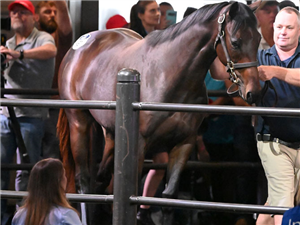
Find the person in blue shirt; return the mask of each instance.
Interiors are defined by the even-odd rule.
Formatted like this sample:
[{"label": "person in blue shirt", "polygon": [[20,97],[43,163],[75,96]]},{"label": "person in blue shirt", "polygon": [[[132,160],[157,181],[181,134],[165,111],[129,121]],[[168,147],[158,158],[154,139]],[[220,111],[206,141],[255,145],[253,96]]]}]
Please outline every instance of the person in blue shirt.
[{"label": "person in blue shirt", "polygon": [[53,158],[47,158],[49,159],[44,159],[35,164],[31,172],[28,185],[28,197],[26,197],[24,206],[19,208],[12,221],[12,225],[31,225],[36,224],[53,225],[51,224],[60,225],[78,225],[82,224],[79,218],[78,213],[68,202],[65,193],[67,183],[67,179],[65,175],[65,170],[61,161]]},{"label": "person in blue shirt", "polygon": [[282,225],[293,225],[300,224],[300,205],[297,206],[290,209],[284,213],[282,221]]},{"label": "person in blue shirt", "polygon": [[[300,170],[300,134],[299,130],[300,124],[300,118],[284,117],[259,117],[256,128],[257,138],[257,146],[259,154],[268,182],[268,198],[266,204],[272,206],[293,207],[294,203],[295,193],[299,184]],[[262,81],[270,80],[276,90],[276,95],[273,89],[268,89],[262,100],[260,106],[287,108],[300,108],[300,46],[299,42],[300,30],[300,16],[298,11],[292,7],[285,7],[277,14],[274,25],[274,39],[275,45],[266,50],[259,50],[257,57],[259,64],[259,76]],[[281,225],[282,219],[282,215],[276,215],[260,214],[257,220],[257,225]],[[229,78],[224,67],[217,58],[210,69],[213,74],[217,74],[218,79],[224,79]]]},{"label": "person in blue shirt", "polygon": [[[266,205],[274,206],[293,207],[296,192],[300,174],[300,134],[299,130],[300,124],[300,118],[282,117],[259,117],[258,122],[256,127],[258,152],[261,159],[268,182],[268,197]],[[266,50],[260,50],[257,57],[260,65],[273,66],[272,68],[268,68],[264,67],[260,68],[260,76],[271,81],[276,90],[276,94],[273,89],[268,89],[261,102],[261,106],[272,107],[272,106],[286,108],[300,108],[300,85],[299,78],[294,79],[298,75],[290,76],[284,72],[283,68],[300,68],[300,46],[298,41],[300,34],[300,16],[298,11],[294,8],[290,7],[285,7],[277,14],[274,25],[274,39],[275,45]],[[257,220],[257,225],[269,224],[280,225],[282,221],[282,215],[274,215],[260,214]],[[266,70],[279,70],[271,75]],[[298,70],[292,70],[291,69],[290,74]]]}]

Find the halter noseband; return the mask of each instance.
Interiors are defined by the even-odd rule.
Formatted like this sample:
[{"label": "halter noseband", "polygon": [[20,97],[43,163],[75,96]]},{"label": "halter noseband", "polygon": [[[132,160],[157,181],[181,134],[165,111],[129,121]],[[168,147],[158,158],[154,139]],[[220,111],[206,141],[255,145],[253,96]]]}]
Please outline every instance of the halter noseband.
[{"label": "halter noseband", "polygon": [[239,63],[234,63],[231,59],[228,52],[226,44],[225,33],[224,29],[225,25],[226,14],[228,10],[228,8],[219,16],[218,20],[219,28],[219,32],[217,36],[215,42],[214,46],[215,50],[218,44],[220,40],[226,57],[227,63],[226,68],[227,66],[227,71],[230,75],[230,79],[233,83],[234,84],[228,89],[227,93],[232,96],[234,97],[239,95],[238,90],[234,91],[229,91],[231,90],[233,85],[234,85],[240,86],[242,83],[241,79],[239,78],[235,72],[235,69],[239,69],[252,67],[256,67],[258,66],[258,62],[257,61],[253,62]]}]

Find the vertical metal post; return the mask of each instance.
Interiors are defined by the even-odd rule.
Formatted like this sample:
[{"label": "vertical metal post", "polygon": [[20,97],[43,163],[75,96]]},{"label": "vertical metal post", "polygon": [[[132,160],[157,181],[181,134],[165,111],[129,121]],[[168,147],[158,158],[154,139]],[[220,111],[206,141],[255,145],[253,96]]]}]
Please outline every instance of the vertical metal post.
[{"label": "vertical metal post", "polygon": [[113,225],[136,225],[136,219],[137,205],[130,205],[129,197],[133,195],[137,195],[138,181],[138,148],[137,150],[138,143],[139,121],[139,111],[134,111],[132,105],[133,102],[139,102],[140,94],[140,75],[137,71],[130,69],[122,69],[118,74],[117,80],[118,79],[116,95],[116,115],[115,132],[114,177],[114,190],[113,213]]}]

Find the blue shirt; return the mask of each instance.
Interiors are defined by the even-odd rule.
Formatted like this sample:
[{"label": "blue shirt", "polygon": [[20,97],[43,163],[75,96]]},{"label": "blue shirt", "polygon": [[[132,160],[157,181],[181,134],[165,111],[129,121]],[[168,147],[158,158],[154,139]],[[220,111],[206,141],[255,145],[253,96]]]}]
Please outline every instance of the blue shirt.
[{"label": "blue shirt", "polygon": [[285,212],[283,216],[282,225],[293,225],[300,224],[300,206],[295,206],[297,207],[294,207]]},{"label": "blue shirt", "polygon": [[[46,219],[45,225],[80,225],[82,224],[77,213],[73,210],[65,207],[59,206],[55,206],[57,207],[53,207],[49,214],[49,215]],[[13,218],[12,223],[12,225],[24,225],[25,223],[26,216],[27,212],[26,208],[21,208],[21,209],[17,211],[17,212]]]},{"label": "blue shirt", "polygon": [[[300,124],[300,117],[263,117],[263,119],[259,116],[258,125],[256,128],[256,132],[268,133],[275,137],[287,142],[300,142],[300,134],[299,130]],[[268,89],[263,99],[261,106],[272,107],[272,106],[286,108],[296,108],[300,109],[300,87],[294,86],[276,78],[272,78],[271,81],[276,90],[278,98],[277,104],[275,105],[275,101],[276,97],[275,93],[272,89]],[[300,68],[300,46],[299,44],[293,56],[288,59],[284,61],[281,61],[274,46],[269,49],[265,50],[259,50],[257,57],[258,61],[260,65],[272,65],[284,67],[289,68]],[[263,82],[260,83],[263,85]]]}]

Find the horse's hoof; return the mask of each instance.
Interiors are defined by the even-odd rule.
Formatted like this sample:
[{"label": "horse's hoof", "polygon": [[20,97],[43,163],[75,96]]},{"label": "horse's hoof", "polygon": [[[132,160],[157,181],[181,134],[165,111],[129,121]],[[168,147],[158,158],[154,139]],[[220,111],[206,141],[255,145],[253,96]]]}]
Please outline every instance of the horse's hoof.
[{"label": "horse's hoof", "polygon": [[151,211],[149,209],[145,209],[141,208],[140,209],[137,214],[137,219],[138,225],[155,225],[155,224],[151,218]]}]

